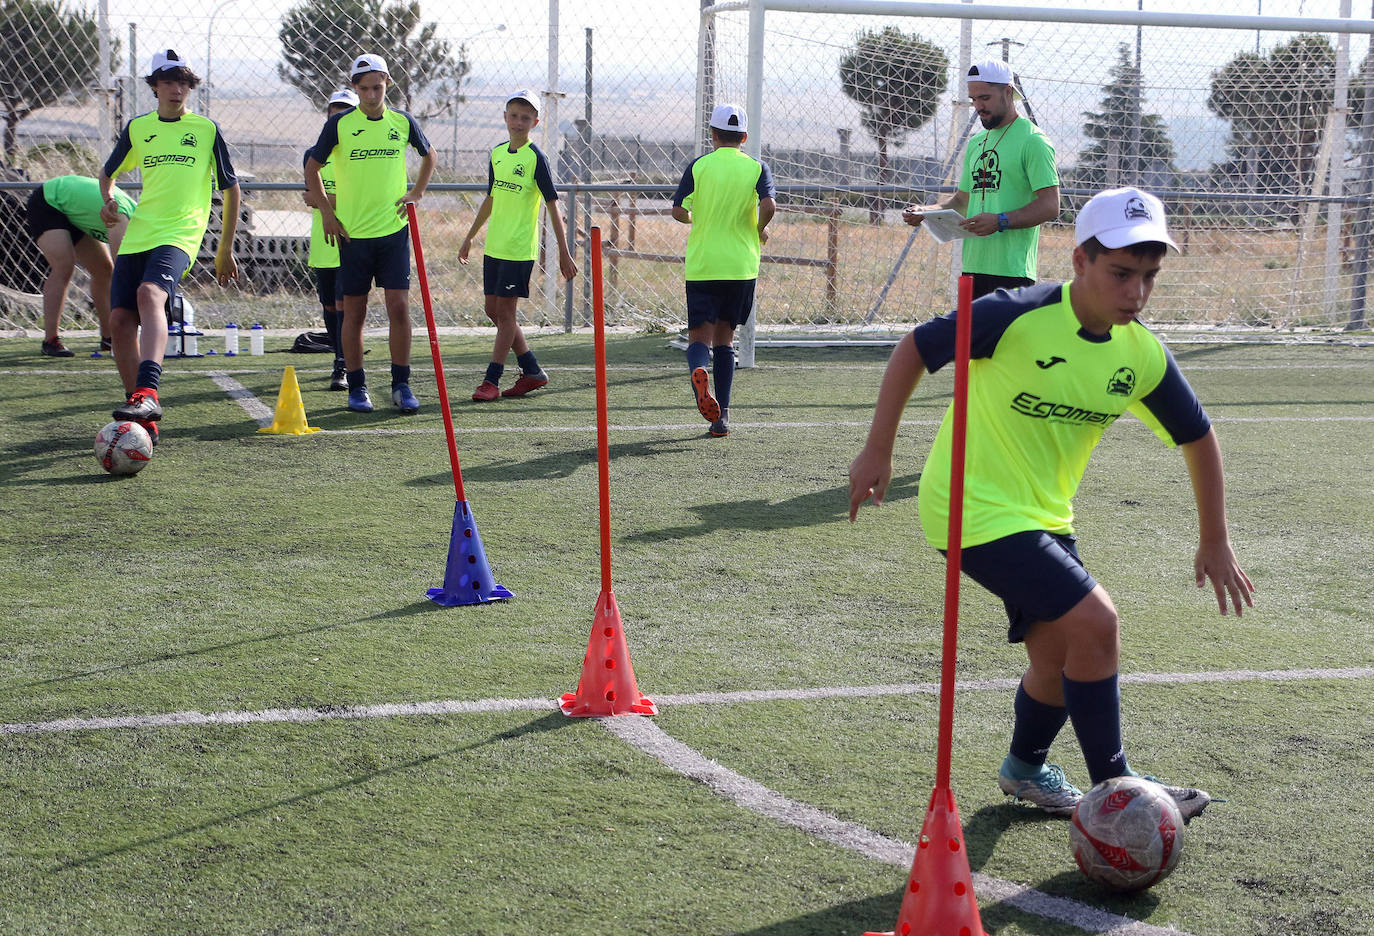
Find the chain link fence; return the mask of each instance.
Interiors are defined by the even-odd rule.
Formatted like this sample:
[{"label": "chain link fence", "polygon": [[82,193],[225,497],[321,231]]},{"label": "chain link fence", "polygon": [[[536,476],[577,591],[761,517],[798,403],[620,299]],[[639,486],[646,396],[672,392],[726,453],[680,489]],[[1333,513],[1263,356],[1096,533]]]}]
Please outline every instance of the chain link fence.
[{"label": "chain link fence", "polygon": [[[1170,261],[1151,304],[1152,320],[1224,334],[1338,335],[1363,328],[1374,155],[1367,106],[1369,36],[1363,32],[1233,29],[767,11],[762,48],[760,113],[750,115],[781,194],[757,294],[760,329],[855,336],[899,329],[949,306],[958,250],[900,223],[901,206],[937,200],[952,190],[964,141],[975,129],[960,77],[970,60],[1009,59],[1027,96],[1021,107],[1055,142],[1064,195],[1061,220],[1042,229],[1040,278],[1069,278],[1074,213],[1091,193],[1113,184],[1139,184],[1164,197],[1184,254]],[[210,280],[218,214],[186,288],[204,328],[232,321],[310,327],[319,320],[311,273],[305,265],[311,215],[302,201],[301,162],[322,126],[324,94],[345,82],[347,61],[363,50],[383,54],[398,77],[387,103],[414,113],[438,151],[438,170],[419,211],[439,324],[483,325],[480,265],[460,266],[456,252],[484,194],[487,152],[505,137],[500,111],[510,92],[527,87],[543,94],[545,109],[533,137],[554,163],[581,265],[590,223],[606,237],[608,320],[647,329],[677,330],[684,324],[681,257],[688,231],[669,217],[669,194],[702,145],[703,109],[713,102],[746,103],[750,68],[748,11],[741,2],[710,9],[697,0],[513,2],[481,10],[422,0],[190,0],[174,10],[113,0],[103,21],[95,1],[0,0],[0,42],[22,52],[0,81],[5,124],[0,185],[0,328],[33,329],[45,266],[22,224],[22,205],[32,187],[57,174],[97,174],[125,121],[156,106],[141,78],[155,49],[173,47],[203,76],[192,107],[219,122],[246,191],[237,248],[244,280],[224,290]],[[912,116],[875,115],[874,101],[846,85],[891,78],[902,62],[883,62],[862,39],[887,30],[924,41],[941,67],[910,90]],[[555,258],[520,313],[527,324],[576,325],[589,321],[589,283],[558,281]],[[1337,18],[1339,0],[1267,0],[1265,17]],[[78,282],[69,295],[67,327],[94,327],[94,313]],[[1184,0],[1116,0],[1095,8],[1189,12]],[[1212,13],[1253,15],[1255,3],[1223,0]],[[137,174],[120,178],[136,196]]]}]

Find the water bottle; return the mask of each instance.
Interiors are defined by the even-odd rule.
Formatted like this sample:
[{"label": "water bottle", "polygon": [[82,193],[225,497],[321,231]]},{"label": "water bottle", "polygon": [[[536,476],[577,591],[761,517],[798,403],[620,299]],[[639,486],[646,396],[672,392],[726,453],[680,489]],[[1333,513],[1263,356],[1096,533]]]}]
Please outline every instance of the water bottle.
[{"label": "water bottle", "polygon": [[170,356],[177,356],[180,352],[179,344],[182,336],[180,325],[175,322],[168,322],[168,328],[167,349],[165,353]]},{"label": "water bottle", "polygon": [[192,357],[198,356],[198,337],[199,332],[183,330],[184,342],[184,347],[183,352],[185,356]]},{"label": "water bottle", "polygon": [[250,330],[250,353],[253,355],[260,355],[264,354],[264,326],[260,323],[255,323]]},{"label": "water bottle", "polygon": [[236,324],[232,322],[228,322],[225,326],[225,356],[236,356],[238,353],[238,328]]}]

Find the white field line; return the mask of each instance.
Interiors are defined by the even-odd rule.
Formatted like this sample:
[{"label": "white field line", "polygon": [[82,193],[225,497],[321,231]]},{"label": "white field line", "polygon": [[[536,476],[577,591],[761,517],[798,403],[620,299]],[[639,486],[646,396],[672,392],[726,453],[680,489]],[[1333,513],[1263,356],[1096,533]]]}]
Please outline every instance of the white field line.
[{"label": "white field line", "polygon": [[[615,718],[596,719],[606,730],[637,749],[654,757],[668,769],[704,784],[721,797],[763,817],[796,828],[809,835],[888,864],[909,869],[914,861],[914,846],[883,835],[787,797],[709,759],[687,745],[663,733],[651,719],[643,717]],[[972,879],[976,894],[984,905],[994,902],[1005,903],[1024,912],[1073,926],[1090,933],[1124,936],[1188,936],[1175,928],[1164,929],[1104,911],[1070,899],[1053,896],[989,875],[974,872]]]},{"label": "white field line", "polygon": [[[522,710],[541,711],[559,707],[557,698],[499,699],[451,700],[359,706],[329,705],[321,707],[213,712],[184,711],[164,714],[66,718],[40,722],[0,724],[0,735],[50,733],[133,728],[138,729],[206,725],[235,725],[265,723],[302,723],[346,719],[380,719],[397,717],[474,714]],[[861,698],[939,693],[939,682],[920,683],[652,695],[656,703],[667,706],[845,698]],[[1171,685],[1237,682],[1282,682],[1324,680],[1354,680],[1374,678],[1374,667],[1281,669],[1122,674],[1121,683]],[[956,684],[960,691],[1009,690],[1018,685],[1018,679],[965,680]]]},{"label": "white field line", "polygon": [[271,426],[274,418],[273,410],[266,406],[250,391],[225,371],[209,371],[207,376],[254,419],[263,427]]}]

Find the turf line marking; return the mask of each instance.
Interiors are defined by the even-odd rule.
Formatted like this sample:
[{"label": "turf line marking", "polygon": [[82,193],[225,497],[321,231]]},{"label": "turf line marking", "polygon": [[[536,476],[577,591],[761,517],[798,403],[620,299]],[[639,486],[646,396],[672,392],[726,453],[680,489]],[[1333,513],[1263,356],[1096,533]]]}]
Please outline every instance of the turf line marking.
[{"label": "turf line marking", "polygon": [[[42,722],[0,724],[0,735],[51,733],[94,730],[272,723],[303,723],[345,719],[377,719],[414,716],[472,714],[514,711],[542,711],[559,707],[557,699],[532,698],[520,699],[499,698],[480,700],[449,700],[407,703],[389,703],[365,706],[327,705],[314,708],[295,708],[207,713],[188,711],[159,714],[56,719]],[[653,694],[656,702],[665,705],[725,704],[767,701],[799,701],[834,698],[867,698],[898,695],[939,694],[939,682],[921,683],[675,694]],[[1183,685],[1204,683],[1351,680],[1374,678],[1374,667],[1283,669],[1121,674],[1120,682],[1135,684]],[[1008,690],[1019,684],[1019,679],[964,680],[956,684],[960,691]]]},{"label": "turf line marking", "polygon": [[[596,719],[608,732],[659,761],[670,770],[701,783],[720,796],[745,809],[861,855],[909,870],[914,860],[914,847],[790,798],[709,759],[682,742],[664,733],[650,718],[637,716]],[[1090,933],[1127,936],[1188,936],[1178,929],[1158,927],[1113,914],[1067,898],[1052,896],[1005,880],[980,873],[972,873],[975,890],[982,903],[999,902],[1039,917],[1064,923]]]},{"label": "turf line marking", "polygon": [[249,390],[225,371],[211,371],[206,374],[211,380],[263,427],[270,426],[274,418],[274,412],[264,404]]}]

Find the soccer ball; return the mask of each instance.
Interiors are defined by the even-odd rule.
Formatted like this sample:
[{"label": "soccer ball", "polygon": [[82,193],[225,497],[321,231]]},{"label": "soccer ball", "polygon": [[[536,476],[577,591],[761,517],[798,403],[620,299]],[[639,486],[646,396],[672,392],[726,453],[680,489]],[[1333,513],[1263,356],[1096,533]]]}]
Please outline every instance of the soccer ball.
[{"label": "soccer ball", "polygon": [[152,458],[152,441],[148,432],[137,423],[126,421],[113,421],[99,431],[95,439],[94,454],[101,467],[108,473],[118,475],[132,475],[138,473]]},{"label": "soccer ball", "polygon": [[1121,892],[1147,889],[1170,874],[1178,863],[1183,845],[1183,824],[1180,812],[1170,796],[1160,785],[1140,777],[1120,776],[1097,784],[1079,800],[1072,817],[1070,839],[1078,867],[1090,879]]}]

